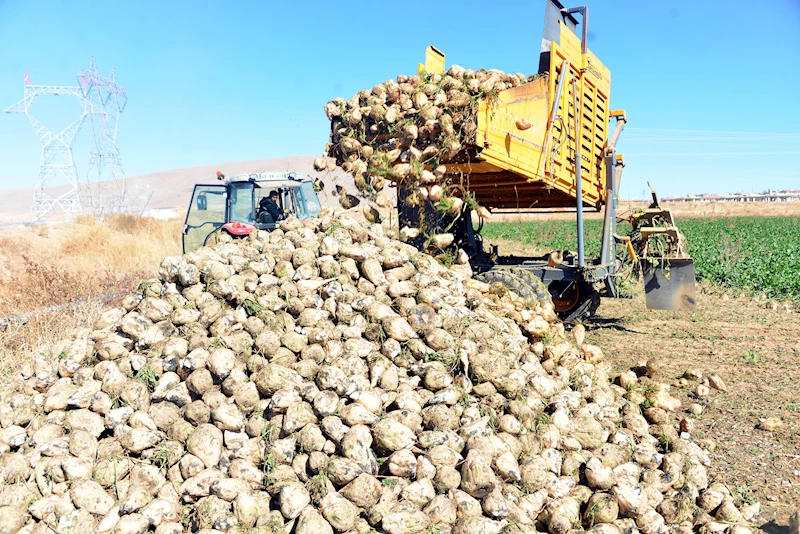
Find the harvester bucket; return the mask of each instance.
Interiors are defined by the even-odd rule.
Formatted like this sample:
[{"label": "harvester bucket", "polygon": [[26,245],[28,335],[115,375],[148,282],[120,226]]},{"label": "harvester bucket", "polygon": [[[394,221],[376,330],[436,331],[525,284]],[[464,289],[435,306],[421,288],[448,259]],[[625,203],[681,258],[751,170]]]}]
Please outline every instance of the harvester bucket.
[{"label": "harvester bucket", "polygon": [[656,264],[648,260],[642,259],[642,265],[647,309],[679,311],[694,311],[696,303],[694,263],[692,259],[684,259],[665,259]]}]

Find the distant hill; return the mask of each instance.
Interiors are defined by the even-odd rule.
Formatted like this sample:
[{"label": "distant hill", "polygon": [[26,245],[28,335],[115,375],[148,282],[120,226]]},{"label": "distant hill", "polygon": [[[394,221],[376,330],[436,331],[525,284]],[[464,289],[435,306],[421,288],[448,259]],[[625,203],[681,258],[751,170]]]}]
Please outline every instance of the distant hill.
[{"label": "distant hill", "polygon": [[[334,184],[332,178],[338,175],[343,184],[352,184],[352,178],[340,169],[329,173],[319,173],[313,170],[313,160],[315,156],[291,156],[282,158],[232,162],[212,164],[162,171],[127,179],[127,188],[132,197],[146,197],[152,192],[147,208],[152,209],[174,208],[181,217],[190,200],[193,186],[198,183],[214,183],[216,172],[220,171],[229,176],[254,172],[284,172],[293,171],[308,177],[321,177],[326,185],[325,193],[319,194],[323,206],[338,206],[338,198],[330,194]],[[30,188],[0,190],[0,223],[28,221],[34,188]],[[47,190],[54,194],[60,194],[67,190],[66,185]]]}]

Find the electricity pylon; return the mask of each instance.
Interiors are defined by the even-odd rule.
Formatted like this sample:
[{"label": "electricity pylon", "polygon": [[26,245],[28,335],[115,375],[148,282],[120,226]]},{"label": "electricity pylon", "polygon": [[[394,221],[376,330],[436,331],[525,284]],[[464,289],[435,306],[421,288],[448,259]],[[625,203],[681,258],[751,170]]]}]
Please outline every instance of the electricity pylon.
[{"label": "electricity pylon", "polygon": [[119,125],[120,116],[126,106],[127,98],[124,88],[117,82],[114,69],[112,67],[109,77],[102,76],[98,71],[94,56],[92,57],[89,69],[78,72],[77,77],[84,97],[103,112],[98,115],[89,115],[94,137],[94,146],[91,151],[87,172],[87,184],[91,184],[91,175],[93,168],[96,172],[98,198],[101,185],[112,186],[115,192],[102,202],[99,198],[89,199],[95,211],[131,212],[131,205],[126,186],[118,141]]},{"label": "electricity pylon", "polygon": [[[24,113],[32,125],[42,144],[39,170],[35,187],[30,218],[31,222],[39,221],[46,215],[57,208],[69,215],[81,214],[83,208],[75,163],[73,157],[73,148],[76,136],[88,115],[102,114],[102,110],[85,97],[80,87],[66,86],[52,86],[34,85],[26,72],[24,78],[24,98],[4,111],[8,113]],[[73,96],[77,99],[83,110],[83,114],[58,133],[54,133],[33,117],[30,109],[36,97],[41,95]],[[44,190],[46,185],[60,175],[66,178],[70,189],[60,196],[54,196]]]}]

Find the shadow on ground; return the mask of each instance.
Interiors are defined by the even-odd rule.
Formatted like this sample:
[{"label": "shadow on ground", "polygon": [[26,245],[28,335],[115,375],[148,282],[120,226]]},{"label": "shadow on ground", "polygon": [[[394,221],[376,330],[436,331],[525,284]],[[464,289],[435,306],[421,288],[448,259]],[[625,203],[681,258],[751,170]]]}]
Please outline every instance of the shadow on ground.
[{"label": "shadow on ground", "polygon": [[780,525],[775,522],[775,520],[771,520],[771,521],[760,526],[761,530],[769,534],[789,534],[790,530],[788,526]]},{"label": "shadow on ground", "polygon": [[651,333],[646,331],[636,330],[631,328],[626,325],[626,319],[622,318],[614,318],[594,316],[588,320],[586,324],[584,325],[587,331],[591,331],[605,329],[610,329],[622,332],[626,332],[645,335]]}]

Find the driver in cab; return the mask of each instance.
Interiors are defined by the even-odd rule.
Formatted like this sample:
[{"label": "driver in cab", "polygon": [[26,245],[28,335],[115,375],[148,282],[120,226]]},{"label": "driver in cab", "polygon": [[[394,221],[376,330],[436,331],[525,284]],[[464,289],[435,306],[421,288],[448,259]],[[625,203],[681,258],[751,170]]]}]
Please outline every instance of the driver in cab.
[{"label": "driver in cab", "polygon": [[259,213],[267,212],[276,223],[284,218],[283,211],[277,203],[279,194],[277,190],[272,190],[267,197],[263,197],[259,203]]}]

